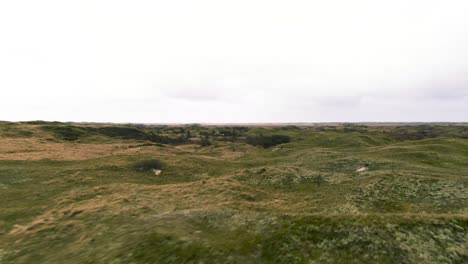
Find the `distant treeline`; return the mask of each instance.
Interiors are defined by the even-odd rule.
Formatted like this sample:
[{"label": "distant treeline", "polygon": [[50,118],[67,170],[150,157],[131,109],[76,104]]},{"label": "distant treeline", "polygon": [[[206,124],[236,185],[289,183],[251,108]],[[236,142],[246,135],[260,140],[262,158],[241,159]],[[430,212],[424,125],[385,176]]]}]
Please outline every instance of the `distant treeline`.
[{"label": "distant treeline", "polygon": [[[123,125],[106,125],[78,124],[51,122],[34,121],[27,124],[38,124],[42,130],[53,133],[57,139],[71,141],[88,138],[94,136],[102,136],[119,139],[131,139],[169,145],[192,144],[198,144],[203,147],[212,146],[216,142],[224,141],[245,143],[250,145],[267,148],[292,141],[291,135],[299,135],[295,138],[300,139],[301,135],[300,130],[304,129],[311,133],[343,133],[367,136],[372,135],[379,135],[382,139],[399,141],[416,140],[439,137],[462,138],[468,139],[468,126],[458,125],[428,125],[367,127],[369,126],[349,124],[338,126],[321,126],[304,128],[293,126],[270,128],[235,126],[212,126],[190,125],[181,126],[149,125],[137,125],[133,124]],[[6,123],[1,125],[1,131],[5,134],[14,132],[15,123]],[[24,131],[18,128],[17,132],[26,137],[30,131]]]},{"label": "distant treeline", "polygon": [[356,133],[378,135],[382,135],[388,138],[400,141],[415,140],[420,140],[430,138],[442,137],[459,138],[463,138],[468,139],[468,126],[464,125],[434,125],[430,124],[414,125],[384,126],[371,126],[373,127],[357,124],[345,124],[347,125],[333,126],[320,126],[308,128],[312,131],[323,132],[352,133]]},{"label": "distant treeline", "polygon": [[166,144],[183,144],[189,142],[188,138],[184,134],[174,137],[160,135],[152,131],[145,131],[135,127],[119,126],[115,126],[95,127],[66,125],[62,126],[47,125],[42,127],[43,130],[52,132],[60,139],[70,141],[74,141],[86,135],[102,135],[113,138],[125,139],[146,140],[157,143]]},{"label": "distant treeline", "polygon": [[184,127],[179,127],[157,126],[158,127],[133,125],[123,126],[83,126],[56,124],[49,124],[41,126],[41,130],[52,132],[58,139],[70,141],[75,141],[86,136],[99,135],[113,138],[124,139],[144,140],[156,143],[173,145],[188,144],[194,143],[203,146],[210,146],[215,141],[224,141],[241,142],[266,148],[281,144],[290,142],[290,136],[278,134],[268,135],[259,134],[257,135],[246,135],[250,128],[244,127],[222,127],[208,128],[196,125]]}]

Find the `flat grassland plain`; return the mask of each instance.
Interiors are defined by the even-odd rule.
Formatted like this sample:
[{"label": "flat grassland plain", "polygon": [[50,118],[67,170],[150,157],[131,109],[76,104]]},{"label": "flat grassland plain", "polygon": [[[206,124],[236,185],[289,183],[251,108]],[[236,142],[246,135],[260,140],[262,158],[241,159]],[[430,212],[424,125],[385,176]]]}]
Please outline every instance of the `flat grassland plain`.
[{"label": "flat grassland plain", "polygon": [[[0,263],[291,263],[468,263],[468,126],[464,124],[367,124],[337,124],[304,126],[164,125],[135,125],[63,123],[37,121],[16,123],[0,122]],[[161,174],[156,176],[152,169],[161,169]],[[355,172],[360,168],[368,168],[362,172]]]}]

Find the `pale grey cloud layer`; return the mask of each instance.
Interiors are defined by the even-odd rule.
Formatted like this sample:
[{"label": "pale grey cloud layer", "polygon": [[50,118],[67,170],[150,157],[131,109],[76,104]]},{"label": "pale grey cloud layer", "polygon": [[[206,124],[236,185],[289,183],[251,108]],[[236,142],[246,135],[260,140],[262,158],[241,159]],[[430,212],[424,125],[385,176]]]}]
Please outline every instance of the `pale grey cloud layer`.
[{"label": "pale grey cloud layer", "polygon": [[0,1],[0,120],[53,120],[135,122],[272,122],[365,121],[468,121],[468,2],[461,0],[406,0],[306,1],[245,0],[231,1],[218,0],[130,1],[115,0],[63,1],[17,1]]}]

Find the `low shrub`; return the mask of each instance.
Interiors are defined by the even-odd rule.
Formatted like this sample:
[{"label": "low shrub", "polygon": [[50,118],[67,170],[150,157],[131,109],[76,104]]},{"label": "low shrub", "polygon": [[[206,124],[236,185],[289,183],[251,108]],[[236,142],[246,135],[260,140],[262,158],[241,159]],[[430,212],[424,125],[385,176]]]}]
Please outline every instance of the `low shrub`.
[{"label": "low shrub", "polygon": [[102,134],[110,137],[126,139],[130,139],[143,140],[147,139],[147,134],[143,131],[134,127],[116,126],[109,126],[105,127],[101,127],[97,128],[97,131]]},{"label": "low shrub", "polygon": [[162,162],[162,161],[155,159],[151,159],[149,160],[143,160],[138,162],[133,165],[133,169],[136,171],[140,172],[149,171],[153,169],[162,169],[166,167],[165,163]]},{"label": "low shrub", "polygon": [[290,142],[290,137],[286,135],[276,134],[272,134],[274,135],[269,135],[267,136],[263,135],[253,136],[249,136],[246,141],[247,143],[248,144],[256,146],[260,146],[264,148],[267,148],[281,144]]},{"label": "low shrub", "polygon": [[54,133],[55,137],[56,137],[63,140],[72,141],[78,140],[80,136],[81,136],[86,133],[85,132],[84,130],[78,127],[68,125],[64,126],[46,125],[48,126],[42,126],[41,128],[42,130]]},{"label": "low shrub", "polygon": [[176,145],[190,143],[190,140],[186,137],[185,133],[184,135],[180,135],[176,137],[172,137],[158,134],[153,132],[150,132],[147,136],[147,138],[146,139],[152,142],[163,144],[167,144]]},{"label": "low shrub", "polygon": [[204,137],[202,138],[201,138],[200,142],[200,146],[203,147],[209,146],[213,144],[212,143],[210,139],[208,138],[210,137]]}]

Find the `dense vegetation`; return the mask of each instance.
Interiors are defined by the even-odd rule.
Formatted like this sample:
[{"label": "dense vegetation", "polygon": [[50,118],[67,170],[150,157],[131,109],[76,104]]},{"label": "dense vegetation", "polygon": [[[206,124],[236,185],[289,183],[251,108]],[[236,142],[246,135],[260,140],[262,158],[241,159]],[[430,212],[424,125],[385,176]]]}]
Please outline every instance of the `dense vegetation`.
[{"label": "dense vegetation", "polygon": [[[305,126],[220,126],[184,125],[177,126],[118,124],[86,124],[34,121],[20,123],[0,122],[0,255],[0,263],[290,263],[468,263],[468,126],[464,124],[414,124],[410,125],[344,124]],[[156,176],[151,169],[163,169],[164,173]],[[355,170],[365,165],[368,169],[362,173]]]},{"label": "dense vegetation", "polygon": [[43,130],[53,132],[58,139],[70,141],[74,141],[84,137],[85,138],[91,135],[101,135],[114,138],[126,139],[145,140],[158,143],[176,145],[197,143],[203,146],[211,145],[211,140],[238,142],[243,142],[255,146],[260,146],[266,148],[280,144],[290,142],[290,136],[278,134],[268,135],[261,134],[250,136],[245,136],[249,129],[246,127],[224,127],[207,129],[206,127],[197,126],[173,128],[171,127],[146,127],[129,125],[125,126],[108,126],[96,127],[69,125],[45,125],[41,127]]},{"label": "dense vegetation", "polygon": [[163,169],[166,165],[162,162],[159,160],[154,159],[150,159],[148,160],[144,160],[136,162],[133,166],[133,168],[135,171],[144,172],[150,171],[153,169],[159,169],[157,170]]},{"label": "dense vegetation", "polygon": [[281,144],[290,142],[290,137],[286,135],[282,135],[274,134],[273,135],[267,136],[262,135],[252,136],[247,137],[247,143],[254,146],[261,146],[265,148],[267,148]]}]

